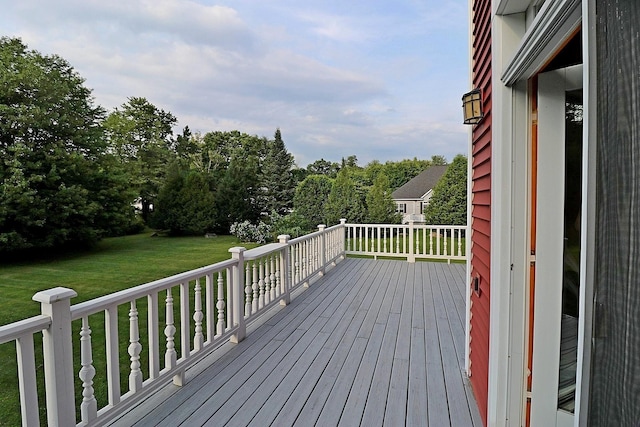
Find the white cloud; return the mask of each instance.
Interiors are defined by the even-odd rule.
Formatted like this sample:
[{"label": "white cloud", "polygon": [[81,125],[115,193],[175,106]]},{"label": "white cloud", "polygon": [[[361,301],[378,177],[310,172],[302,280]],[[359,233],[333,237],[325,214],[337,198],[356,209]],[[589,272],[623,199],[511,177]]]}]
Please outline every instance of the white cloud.
[{"label": "white cloud", "polygon": [[[132,1],[62,0],[43,4],[36,0],[23,0],[6,4],[0,22],[10,35],[20,35],[29,47],[48,54],[53,52],[67,59],[86,80],[100,104],[109,109],[124,103],[130,96],[141,96],[178,117],[180,127],[187,125],[194,131],[234,130],[271,137],[276,127],[281,127],[286,145],[302,167],[320,157],[335,161],[354,153],[362,162],[441,154],[449,157],[466,149],[467,133],[458,125],[459,96],[466,88],[466,51],[458,47],[466,45],[467,33],[457,35],[443,30],[433,44],[424,34],[436,32],[439,26],[466,29],[466,0],[448,1],[422,10],[407,0],[392,4],[375,1],[330,7],[324,2],[299,3],[287,0],[260,2],[221,0],[215,6],[188,0],[144,0]],[[441,53],[463,57],[457,66]],[[446,47],[455,40],[458,46]]]}]

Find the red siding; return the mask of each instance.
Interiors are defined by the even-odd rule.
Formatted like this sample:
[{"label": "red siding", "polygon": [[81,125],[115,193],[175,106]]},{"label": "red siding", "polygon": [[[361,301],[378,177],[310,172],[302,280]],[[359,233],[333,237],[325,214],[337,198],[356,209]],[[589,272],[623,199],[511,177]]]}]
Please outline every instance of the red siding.
[{"label": "red siding", "polygon": [[487,412],[489,349],[490,293],[491,193],[491,20],[491,0],[475,0],[473,4],[473,56],[472,60],[473,74],[473,87],[482,89],[485,117],[473,130],[472,165],[472,220],[471,277],[480,277],[480,293],[471,292],[471,321],[470,364],[471,382],[484,424],[487,425]]}]

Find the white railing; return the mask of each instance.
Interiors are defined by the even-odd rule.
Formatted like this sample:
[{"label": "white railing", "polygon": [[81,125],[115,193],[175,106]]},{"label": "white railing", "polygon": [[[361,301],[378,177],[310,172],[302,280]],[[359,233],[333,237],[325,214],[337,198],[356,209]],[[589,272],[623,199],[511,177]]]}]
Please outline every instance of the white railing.
[{"label": "white railing", "polygon": [[346,224],[345,239],[346,253],[352,255],[362,255],[378,257],[406,258],[408,262],[413,262],[417,259],[440,259],[449,261],[456,260],[462,260],[466,259],[465,251],[467,230],[467,226],[433,225],[416,224],[411,220],[408,224],[397,225],[381,224]]},{"label": "white railing", "polygon": [[[286,236],[279,236],[279,242],[248,250],[241,247],[230,248],[231,259],[74,305],[69,301],[78,294],[73,290],[60,287],[36,293],[32,299],[41,303],[41,315],[0,327],[0,344],[15,342],[22,421],[24,426],[36,426],[40,423],[36,374],[45,378],[47,423],[52,426],[101,425],[112,420],[169,382],[181,385],[185,382],[185,370],[227,341],[238,342],[245,338],[247,324],[277,304],[287,305],[295,289],[308,284],[348,254],[401,257],[413,262],[417,258],[464,259],[465,226],[390,225],[357,225],[341,220],[340,224],[327,228],[322,224],[316,232],[291,240]],[[38,368],[34,335],[42,333],[43,368]]]},{"label": "white railing", "polygon": [[[169,382],[181,385],[185,382],[185,370],[227,341],[238,342],[245,338],[247,324],[276,304],[289,304],[292,290],[309,284],[314,277],[323,275],[328,267],[345,257],[345,220],[329,229],[322,224],[317,232],[291,240],[286,236],[279,236],[279,242],[249,250],[239,247],[229,249],[232,259],[70,306],[70,299],[77,295],[75,291],[60,287],[36,293],[32,299],[41,303],[42,314],[22,321],[0,327],[0,344],[15,341],[22,423],[26,426],[39,426],[39,413],[34,335],[41,332],[43,336],[44,379],[47,421],[50,426],[99,425],[112,420]],[[94,390],[99,386],[107,391],[103,402],[99,402]],[[77,395],[73,385],[77,375],[81,382],[81,392]],[[76,416],[76,398],[79,403],[79,422]],[[73,347],[80,348],[74,357]],[[79,338],[73,343],[74,331]]]}]

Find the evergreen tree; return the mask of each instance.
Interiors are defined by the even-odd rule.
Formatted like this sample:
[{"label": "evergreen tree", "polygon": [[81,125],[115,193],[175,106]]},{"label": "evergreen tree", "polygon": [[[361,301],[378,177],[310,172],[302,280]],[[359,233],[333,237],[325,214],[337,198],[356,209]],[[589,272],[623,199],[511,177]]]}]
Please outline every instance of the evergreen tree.
[{"label": "evergreen tree", "polygon": [[217,226],[220,233],[228,233],[230,225],[235,222],[249,221],[254,222],[258,220],[260,216],[260,210],[257,205],[258,171],[258,166],[255,160],[251,157],[247,159],[241,158],[232,158],[227,169],[219,183],[216,193]]},{"label": "evergreen tree", "polygon": [[379,173],[374,181],[374,185],[370,187],[366,197],[367,207],[367,222],[375,224],[390,224],[399,223],[401,219],[400,215],[395,210],[395,203],[391,196],[391,191],[389,188],[389,181],[384,173]]},{"label": "evergreen tree", "polygon": [[447,169],[442,177],[433,190],[433,194],[424,212],[427,224],[442,225],[465,225],[467,221],[467,157],[462,155],[457,155]]},{"label": "evergreen tree", "polygon": [[362,222],[365,218],[365,212],[363,200],[354,183],[349,176],[347,169],[342,169],[333,183],[331,191],[329,194],[325,210],[325,215],[328,225],[336,224],[340,219],[344,218],[351,222]]},{"label": "evergreen tree", "polygon": [[326,219],[324,215],[325,206],[332,188],[332,179],[324,175],[310,175],[297,186],[293,200],[294,212],[304,218],[307,223],[306,228],[311,229],[320,224],[326,223]]},{"label": "evergreen tree", "polygon": [[280,129],[277,129],[274,136],[274,140],[269,142],[266,155],[263,162],[261,170],[261,182],[264,212],[270,212],[274,211],[282,215],[287,213],[291,210],[295,189],[295,185],[291,171],[294,164],[293,156],[288,152],[282,139]]},{"label": "evergreen tree", "polygon": [[206,176],[202,173],[194,170],[182,170],[176,161],[169,168],[165,183],[158,195],[154,212],[151,218],[151,224],[156,228],[167,230],[173,235],[194,235],[203,234],[214,229],[215,221],[215,209],[213,193],[210,191]]}]

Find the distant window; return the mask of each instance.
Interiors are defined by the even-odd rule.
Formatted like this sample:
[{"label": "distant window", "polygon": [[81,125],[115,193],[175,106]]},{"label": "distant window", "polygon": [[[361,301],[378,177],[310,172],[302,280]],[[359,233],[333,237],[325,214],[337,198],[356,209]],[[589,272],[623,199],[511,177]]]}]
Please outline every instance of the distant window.
[{"label": "distant window", "polygon": [[407,212],[407,207],[406,203],[397,203],[396,206],[396,212],[400,213],[404,213],[403,214]]}]

